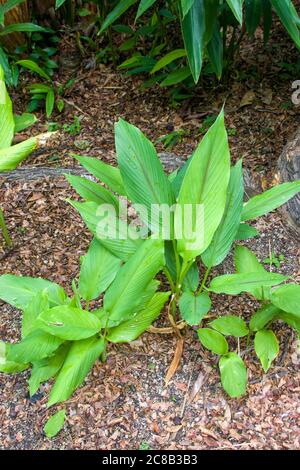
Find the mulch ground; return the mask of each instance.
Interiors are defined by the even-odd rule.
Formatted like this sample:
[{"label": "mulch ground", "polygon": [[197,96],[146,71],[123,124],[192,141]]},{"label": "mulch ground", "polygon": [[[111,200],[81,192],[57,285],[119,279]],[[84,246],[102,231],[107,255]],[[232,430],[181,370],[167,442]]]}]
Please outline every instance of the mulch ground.
[{"label": "mulch ground", "polygon": [[[248,395],[238,400],[229,399],[221,388],[215,356],[202,349],[192,328],[188,331],[181,365],[168,387],[164,387],[164,377],[174,354],[175,341],[172,337],[146,333],[134,343],[111,348],[106,364],[96,364],[83,385],[66,404],[68,415],[64,430],[53,440],[45,439],[42,430],[45,420],[54,412],[46,407],[49,382],[30,400],[27,387],[28,371],[13,377],[0,375],[0,449],[295,449],[300,447],[299,422],[299,361],[296,334],[280,322],[274,327],[280,343],[280,354],[268,374],[263,374],[253,350],[241,340],[239,347],[248,368]],[[55,122],[70,124],[75,114],[80,120],[82,131],[76,137],[60,130],[51,145],[29,158],[23,166],[76,166],[69,152],[91,155],[115,164],[113,125],[120,116],[141,128],[153,141],[173,130],[184,129],[186,136],[171,151],[187,158],[203,134],[199,131],[207,117],[217,113],[226,98],[226,118],[233,160],[244,156],[244,164],[265,189],[276,179],[276,163],[284,145],[299,125],[300,112],[291,102],[291,84],[296,78],[287,66],[296,62],[299,56],[285,35],[279,30],[267,47],[263,49],[259,35],[255,41],[248,41],[243,47],[237,74],[227,86],[209,86],[203,83],[198,87],[197,96],[176,109],[171,106],[167,93],[159,88],[141,90],[141,79],[125,77],[104,65],[90,71],[78,70],[73,88],[68,92],[66,112],[60,117],[55,115]],[[91,237],[79,217],[64,199],[73,194],[63,178],[7,182],[4,175],[0,180],[0,198],[14,242],[14,249],[8,252],[0,239],[0,272],[44,277],[57,282],[70,291],[72,278],[78,276],[80,255],[84,254]],[[286,257],[278,271],[289,274],[295,281],[299,280],[299,245],[294,232],[290,231],[282,214],[278,212],[260,219],[255,225],[263,235],[247,244],[262,261],[272,250]],[[247,296],[233,297],[214,297],[211,316],[232,313],[248,318],[258,305]],[[20,312],[1,303],[0,338],[11,342],[20,338]],[[49,127],[42,115],[30,133],[44,132]],[[26,99],[19,91],[14,97],[19,112],[24,110]],[[231,272],[233,260],[229,257],[218,273]],[[70,73],[62,71],[57,80],[64,83],[71,77]],[[232,351],[238,346],[232,342]]]}]

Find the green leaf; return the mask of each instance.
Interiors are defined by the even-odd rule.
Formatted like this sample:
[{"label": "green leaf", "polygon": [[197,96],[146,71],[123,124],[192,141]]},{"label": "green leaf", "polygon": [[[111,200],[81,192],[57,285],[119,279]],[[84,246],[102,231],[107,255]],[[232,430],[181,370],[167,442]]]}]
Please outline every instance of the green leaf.
[{"label": "green leaf", "polygon": [[297,181],[285,183],[278,185],[263,193],[253,197],[244,205],[242,216],[242,220],[245,221],[254,219],[270,212],[284,204],[297,194],[300,190],[300,180]]},{"label": "green leaf", "polygon": [[277,316],[277,319],[279,319],[285,322],[290,326],[297,331],[299,338],[300,336],[300,319],[299,315],[297,315],[290,313],[289,313],[282,311],[281,310]]},{"label": "green leaf", "polygon": [[281,311],[275,306],[271,304],[266,304],[268,305],[263,305],[260,309],[255,312],[250,321],[249,326],[251,331],[257,331],[262,329],[263,328],[270,322],[275,318],[276,318]]},{"label": "green leaf", "polygon": [[140,297],[148,286],[151,281],[164,264],[164,245],[162,240],[147,239],[142,244],[135,253],[125,264],[119,271],[114,281],[105,294],[103,303],[105,311],[109,313],[109,318],[113,321],[120,323],[128,319],[138,311],[141,301]]},{"label": "green leaf", "polygon": [[171,184],[163,170],[163,168],[153,145],[139,129],[123,120],[119,120],[115,127],[115,137],[118,162],[124,184],[128,198],[136,204],[143,205],[145,209],[140,212],[140,216],[145,225],[151,227],[152,231],[160,233],[162,225],[164,226],[162,215],[158,216],[158,220],[152,220],[151,211],[157,204],[157,208],[162,204],[166,204],[171,207],[174,201]]},{"label": "green leaf", "polygon": [[182,32],[184,43],[191,72],[195,83],[198,82],[201,71],[203,59],[203,51],[205,44],[204,42],[205,38],[205,4],[204,0],[195,0],[181,21]]},{"label": "green leaf", "polygon": [[247,371],[244,363],[242,359],[235,353],[229,353],[226,355],[221,357],[219,362],[219,366],[221,377],[222,386],[227,393],[230,397],[235,398],[242,396],[246,393],[247,377]]},{"label": "green leaf", "polygon": [[271,294],[271,302],[275,305],[280,309],[293,314],[300,317],[300,285],[294,284],[288,284],[283,286],[282,286],[275,290]]},{"label": "green leaf", "polygon": [[4,27],[0,32],[0,36],[2,36],[16,32],[41,32],[45,33],[49,32],[49,30],[45,28],[35,24],[31,23],[17,23],[15,24],[11,24],[7,26]]},{"label": "green leaf", "polygon": [[[267,272],[263,266],[257,259],[255,255],[247,248],[238,244],[235,249],[234,257],[236,272],[239,274],[246,274],[252,272],[259,273],[257,272],[265,273]],[[264,300],[264,299],[269,297],[269,291],[266,289],[262,290],[261,288],[257,289],[258,288],[253,288],[250,292],[253,296],[260,300]]]},{"label": "green leaf", "polygon": [[262,365],[264,371],[267,372],[269,369],[273,360],[276,358],[279,352],[279,346],[278,341],[274,333],[270,330],[261,330],[256,333],[255,337],[254,342],[255,351]]},{"label": "green leaf", "polygon": [[236,240],[241,241],[249,239],[255,237],[259,235],[259,233],[256,228],[251,226],[244,223],[241,223],[239,226],[238,231],[235,238]]},{"label": "green leaf", "polygon": [[88,201],[93,201],[99,205],[106,204],[112,205],[116,210],[118,214],[119,210],[119,202],[117,198],[109,191],[100,185],[100,184],[83,177],[66,174],[65,175],[66,178],[71,185],[77,192],[79,195]]},{"label": "green leaf", "polygon": [[246,336],[249,332],[249,331],[244,320],[239,317],[232,315],[227,315],[229,316],[220,317],[210,322],[210,326],[219,332],[226,336],[233,336],[238,338]]},{"label": "green leaf", "polygon": [[231,169],[231,173],[227,193],[226,203],[224,213],[221,222],[214,235],[211,243],[205,252],[201,256],[202,260],[207,267],[210,267],[218,265],[225,259],[231,248],[240,224],[242,210],[243,208],[243,197],[244,191],[242,167],[242,162],[241,160]]},{"label": "green leaf", "polygon": [[33,299],[37,293],[46,289],[47,291],[50,303],[54,306],[63,304],[67,298],[65,292],[59,285],[44,279],[10,275],[11,274],[8,274],[0,276],[0,298],[4,301],[17,308],[24,309]]},{"label": "green leaf", "polygon": [[41,330],[36,330],[32,332],[18,343],[7,345],[7,360],[19,363],[26,363],[30,362],[33,363],[39,360],[51,355],[55,351],[56,351],[63,341],[60,339]]},{"label": "green leaf", "polygon": [[30,396],[32,396],[39,390],[40,384],[45,382],[56,375],[58,373],[62,366],[70,348],[70,343],[66,343],[61,345],[52,356],[43,359],[39,361],[34,362],[33,365],[30,378],[28,382],[29,386]]},{"label": "green leaf", "polygon": [[69,200],[69,202],[80,214],[88,228],[107,250],[111,252],[115,256],[125,261],[132,255],[143,242],[142,238],[137,238],[138,235],[134,229],[127,225],[125,221],[117,218],[117,214],[113,210],[111,206],[110,211],[104,210],[104,214],[99,213],[99,206],[94,202],[89,202],[81,203]]},{"label": "green leaf", "polygon": [[[15,125],[14,120],[12,107],[12,103],[8,93],[6,89],[4,73],[2,66],[0,64],[0,149],[7,149],[11,145],[14,134]],[[0,158],[0,172],[1,170],[1,156]]]},{"label": "green leaf", "polygon": [[39,84],[31,84],[27,87],[30,94],[46,94],[52,90],[52,86],[51,85],[47,85],[42,83],[37,83]]},{"label": "green leaf", "polygon": [[82,297],[86,302],[93,300],[99,297],[101,293],[105,291],[113,281],[117,273],[121,266],[121,260],[112,255],[100,242],[94,239],[90,246],[86,256],[83,257],[79,278],[79,290]]},{"label": "green leaf", "polygon": [[291,0],[271,0],[272,5],[275,10],[288,33],[299,49],[300,47],[300,43],[299,22],[299,18]]},{"label": "green leaf", "polygon": [[202,328],[198,330],[198,335],[199,339],[203,346],[211,351],[216,354],[220,355],[227,354],[228,350],[228,344],[226,340],[223,335],[218,332],[208,328]]},{"label": "green leaf", "polygon": [[60,432],[64,425],[66,413],[65,409],[59,411],[49,418],[49,419],[44,427],[44,431],[46,435],[47,438],[52,438],[54,437]]},{"label": "green leaf", "polygon": [[242,25],[243,21],[243,6],[244,0],[227,0],[227,3],[232,11],[238,22]]},{"label": "green leaf", "polygon": [[156,1],[157,0],[141,0],[138,9],[137,14],[135,20],[135,21],[147,11]]},{"label": "green leaf", "polygon": [[214,29],[212,37],[207,45],[207,49],[208,55],[214,71],[219,81],[222,75],[223,67],[223,43],[220,30],[220,25],[217,23]]},{"label": "green leaf", "polygon": [[62,367],[59,373],[55,383],[51,391],[48,406],[67,400],[72,394],[83,382],[86,376],[96,361],[105,350],[105,339],[94,336],[93,337],[72,343],[70,350]]},{"label": "green leaf", "polygon": [[211,301],[209,296],[206,292],[196,295],[193,292],[185,291],[180,298],[179,303],[180,312],[183,319],[190,325],[198,325],[204,317],[209,311],[211,307]]},{"label": "green leaf", "polygon": [[37,148],[38,144],[38,139],[34,137],[5,149],[0,149],[0,172],[8,171],[13,170],[26,158]]},{"label": "green leaf", "polygon": [[178,84],[182,82],[186,79],[191,76],[191,72],[189,67],[182,67],[170,73],[169,73],[165,79],[160,83],[160,86],[164,87],[171,86]]},{"label": "green leaf", "polygon": [[102,24],[101,28],[98,34],[101,34],[112,24],[130,8],[133,4],[137,2],[137,0],[119,0],[114,9],[109,13]]},{"label": "green leaf", "polygon": [[252,293],[254,289],[266,287],[271,287],[281,283],[289,278],[278,273],[260,272],[250,272],[245,274],[232,274],[219,276],[213,279],[210,285],[209,291],[216,293],[224,293],[230,295],[237,295],[243,292],[248,292]]},{"label": "green leaf", "polygon": [[13,361],[8,361],[6,355],[7,357],[7,346],[4,342],[0,341],[0,372],[7,374],[13,374],[21,372],[25,370],[29,367],[29,364],[25,364],[17,363]]},{"label": "green leaf", "polygon": [[188,13],[194,2],[194,0],[181,0],[181,4],[182,12],[183,17],[185,17],[187,13]]},{"label": "green leaf", "polygon": [[[196,291],[199,285],[200,280],[198,267],[196,262],[194,262],[191,266],[184,279],[183,278],[182,286],[183,290],[194,292]],[[175,265],[175,269],[176,271],[176,267]]]},{"label": "green leaf", "polygon": [[35,62],[31,60],[25,59],[26,60],[21,60],[16,62],[17,65],[19,65],[24,68],[34,72],[35,73],[48,81],[52,81],[51,77]]},{"label": "green leaf", "polygon": [[245,3],[245,20],[247,33],[248,33],[251,38],[254,34],[256,30],[259,25],[262,14],[262,4],[261,0],[246,0]]},{"label": "green leaf", "polygon": [[[186,261],[190,260],[204,252],[210,244],[214,234],[221,221],[225,209],[227,188],[230,176],[230,157],[226,130],[224,124],[224,112],[222,111],[217,119],[200,143],[193,155],[185,173],[178,198],[178,202],[175,213],[175,226],[176,234],[178,239],[177,244],[179,253]],[[202,206],[204,209],[204,214],[197,209]],[[184,220],[189,220],[188,225]],[[204,215],[204,220],[202,220],[202,215]],[[184,233],[188,230],[188,234]]]},{"label": "green leaf", "polygon": [[186,56],[186,52],[185,49],[177,49],[170,52],[165,55],[159,60],[157,62],[153,68],[150,73],[153,74],[158,71],[160,70],[169,64],[178,59]]},{"label": "green leaf", "polygon": [[67,0],[56,0],[55,9],[57,9],[61,7],[66,1]]},{"label": "green leaf", "polygon": [[109,187],[112,191],[122,195],[126,196],[126,192],[123,183],[121,175],[120,170],[107,164],[93,157],[81,156],[73,154],[71,155],[89,172]]},{"label": "green leaf", "polygon": [[46,114],[48,119],[52,114],[54,107],[55,101],[55,97],[54,90],[52,89],[47,93],[46,98]]},{"label": "green leaf", "polygon": [[24,113],[21,115],[14,115],[15,128],[15,132],[17,133],[22,131],[33,125],[37,120],[36,116],[34,114],[30,113]]},{"label": "green leaf", "polygon": [[134,317],[109,330],[107,337],[108,341],[115,343],[128,342],[134,341],[136,339],[157,319],[164,305],[167,301],[170,295],[170,291],[165,293],[156,293],[145,308],[141,311],[137,313]]},{"label": "green leaf", "polygon": [[93,336],[101,330],[101,324],[98,318],[94,314],[66,305],[53,308],[43,312],[40,314],[37,320],[39,325],[42,330],[48,333],[64,340],[81,340]]},{"label": "green leaf", "polygon": [[24,307],[22,322],[22,338],[26,337],[29,334],[33,331],[38,328],[36,321],[39,315],[45,310],[49,310],[50,306],[49,305],[49,300],[46,288],[44,291],[41,291],[36,294],[25,308]]},{"label": "green leaf", "polygon": [[264,41],[265,44],[269,40],[270,32],[272,24],[272,6],[270,0],[262,0],[263,18]]}]

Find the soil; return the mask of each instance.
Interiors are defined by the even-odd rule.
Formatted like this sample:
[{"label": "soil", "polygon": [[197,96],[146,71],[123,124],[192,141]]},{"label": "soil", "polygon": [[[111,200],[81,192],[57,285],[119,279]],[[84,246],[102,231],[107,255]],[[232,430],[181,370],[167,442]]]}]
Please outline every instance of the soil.
[{"label": "soil", "polygon": [[[140,339],[128,345],[112,346],[106,364],[97,363],[81,388],[64,405],[68,411],[65,429],[53,440],[46,439],[42,431],[45,421],[54,412],[46,407],[47,397],[51,384],[47,382],[34,397],[29,398],[27,384],[28,372],[12,376],[0,375],[0,449],[300,449],[299,402],[300,382],[297,334],[279,321],[274,328],[280,343],[280,354],[267,374],[263,373],[252,348],[243,340],[231,343],[231,350],[239,348],[248,368],[248,391],[244,398],[230,400],[221,388],[217,366],[217,358],[201,347],[194,329],[187,331],[182,363],[167,388],[164,384],[164,377],[174,354],[175,340],[172,336],[145,333]],[[259,31],[256,38],[244,43],[235,78],[227,85],[208,86],[203,79],[194,98],[186,101],[177,109],[171,106],[167,92],[158,87],[150,90],[141,90],[141,78],[126,77],[109,66],[100,65],[93,70],[78,69],[74,86],[68,92],[66,109],[63,115],[54,117],[55,122],[71,124],[74,116],[80,118],[81,132],[77,137],[60,130],[49,147],[33,154],[22,167],[77,167],[71,152],[91,155],[115,165],[113,126],[118,117],[125,118],[142,129],[153,141],[173,130],[184,129],[187,135],[171,150],[184,158],[189,156],[202,136],[200,130],[206,117],[217,114],[226,98],[225,112],[233,161],[243,156],[245,166],[264,189],[277,182],[276,170],[278,158],[285,144],[299,126],[300,110],[291,103],[291,82],[297,78],[287,65],[297,63],[298,54],[284,32],[279,29],[265,49]],[[75,195],[62,176],[12,180],[0,175],[0,198],[14,243],[13,250],[7,250],[0,239],[0,272],[44,277],[59,283],[70,292],[71,281],[79,273],[79,258],[85,252],[91,237],[80,218],[64,199]],[[263,261],[273,249],[276,255],[283,254],[285,258],[279,270],[299,282],[299,244],[294,232],[290,231],[282,212],[276,212],[260,219],[255,225],[262,235],[247,244]],[[232,313],[248,319],[259,305],[246,295],[237,297],[219,296],[214,298],[210,319],[217,315]],[[18,341],[20,333],[20,312],[1,303],[0,338],[5,341]],[[20,137],[48,130],[48,124],[41,112],[37,125]],[[27,99],[21,89],[13,96],[18,112],[24,111]],[[212,274],[232,272],[232,259],[230,256],[222,267]],[[58,82],[65,83],[73,74],[66,72],[57,77]],[[30,78],[25,77],[24,87]],[[157,150],[164,150],[160,143]]]}]

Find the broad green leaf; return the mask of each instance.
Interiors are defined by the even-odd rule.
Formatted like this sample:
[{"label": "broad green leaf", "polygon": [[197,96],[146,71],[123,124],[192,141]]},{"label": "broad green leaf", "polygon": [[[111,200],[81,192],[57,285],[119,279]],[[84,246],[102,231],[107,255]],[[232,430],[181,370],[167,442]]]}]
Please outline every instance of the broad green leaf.
[{"label": "broad green leaf", "polygon": [[105,347],[105,339],[94,336],[93,337],[72,343],[70,350],[54,384],[51,391],[48,406],[67,400],[72,394],[83,382],[88,373],[96,361],[104,351]]},{"label": "broad green leaf", "polygon": [[82,261],[79,278],[79,283],[78,285],[80,293],[83,299],[88,302],[97,298],[107,289],[114,279],[121,266],[121,260],[112,255],[97,239],[94,239],[91,244],[87,253],[84,257]]},{"label": "broad green leaf", "polygon": [[29,334],[33,331],[39,327],[36,324],[37,317],[45,310],[49,310],[50,306],[49,305],[49,300],[47,290],[40,291],[36,294],[25,308],[23,312],[22,325],[22,338],[26,337]]},{"label": "broad green leaf", "polygon": [[70,343],[66,343],[61,345],[52,356],[43,359],[39,361],[34,362],[31,372],[31,375],[28,382],[29,386],[30,396],[32,396],[39,390],[40,384],[45,382],[56,375],[58,373],[62,366],[70,348]]},{"label": "broad green leaf", "polygon": [[209,291],[216,293],[222,293],[230,295],[237,295],[243,292],[247,292],[252,293],[254,288],[255,289],[266,287],[271,287],[281,283],[289,278],[278,273],[261,272],[251,272],[244,274],[234,274],[224,275],[217,277],[213,279],[210,285]]},{"label": "broad green leaf", "polygon": [[294,284],[288,284],[283,286],[282,286],[275,290],[271,294],[271,302],[275,305],[280,309],[284,310],[286,312],[294,314],[300,318],[300,285]]},{"label": "broad green leaf", "polygon": [[270,322],[280,314],[281,310],[279,309],[275,306],[271,304],[266,304],[268,305],[263,305],[260,309],[255,312],[251,319],[249,324],[250,330],[255,331],[261,330],[262,329]]},{"label": "broad green leaf", "polygon": [[66,1],[67,0],[56,0],[55,5],[55,9],[57,9],[61,7]]},{"label": "broad green leaf", "polygon": [[22,142],[5,149],[0,149],[0,172],[8,171],[13,170],[26,158],[38,147],[38,140],[35,136]]},{"label": "broad green leaf", "polygon": [[[0,64],[0,150],[10,147],[14,134],[15,125],[14,120],[12,107],[12,103],[8,93],[6,89],[4,73],[2,66]],[[0,158],[0,166],[1,164],[1,156]]]},{"label": "broad green leaf", "polygon": [[201,256],[202,260],[207,267],[210,267],[218,265],[225,259],[231,248],[240,224],[242,210],[243,208],[243,197],[244,191],[242,167],[242,162],[241,160],[231,169],[231,173],[227,191],[227,195],[225,208],[223,216],[219,226],[216,231],[208,248]]},{"label": "broad green leaf", "polygon": [[46,98],[46,115],[48,119],[52,114],[54,107],[55,101],[55,97],[54,90],[52,89],[47,93]]},{"label": "broad green leaf", "polygon": [[201,142],[194,153],[185,173],[178,198],[178,202],[175,213],[175,228],[177,239],[178,252],[186,261],[190,260],[204,252],[210,244],[214,234],[221,221],[225,209],[227,188],[230,175],[230,157],[226,130],[224,124],[224,112],[222,111]]},{"label": "broad green leaf", "polygon": [[284,204],[290,199],[297,194],[300,190],[300,180],[296,180],[298,181],[284,183],[276,186],[267,191],[252,198],[245,204],[243,209],[242,216],[242,220],[245,221],[254,219],[270,212]]},{"label": "broad green leaf", "polygon": [[83,156],[72,154],[73,157],[89,172],[98,179],[109,187],[112,191],[117,193],[121,195],[126,195],[125,189],[123,183],[120,171],[119,169],[105,163],[93,157]]},{"label": "broad green leaf", "polygon": [[178,172],[172,184],[173,191],[176,198],[178,197],[182,184],[183,180],[189,165],[192,159],[193,154],[191,157],[189,157],[182,167]]},{"label": "broad green leaf", "polygon": [[54,437],[60,432],[64,425],[66,413],[66,409],[64,409],[57,412],[52,416],[49,419],[44,427],[44,431],[46,435],[47,438],[52,438]]},{"label": "broad green leaf", "polygon": [[132,318],[109,330],[107,337],[108,341],[115,343],[125,342],[129,342],[133,341],[139,337],[158,317],[164,305],[170,296],[170,291],[165,293],[156,293],[145,308],[145,309],[139,312]]},{"label": "broad green leaf", "polygon": [[47,85],[42,83],[37,83],[39,84],[31,84],[27,87],[30,94],[46,94],[52,90],[52,86],[51,85]]},{"label": "broad green leaf", "polygon": [[37,120],[36,116],[34,114],[30,113],[24,113],[21,115],[14,115],[15,129],[15,133],[20,132],[32,126]]},{"label": "broad green leaf", "polygon": [[164,264],[164,244],[161,240],[148,239],[140,246],[136,252],[125,264],[119,271],[114,281],[105,294],[103,303],[105,311],[109,313],[109,318],[113,321],[117,321],[120,323],[128,319],[138,311],[141,300],[141,296],[151,281]]},{"label": "broad green leaf", "polygon": [[26,363],[30,362],[33,363],[39,360],[49,356],[53,354],[63,342],[61,339],[56,337],[41,330],[35,330],[23,339],[18,343],[7,345],[7,360],[19,363]]},{"label": "broad green leaf", "polygon": [[247,335],[249,331],[244,320],[239,317],[232,315],[220,317],[210,322],[210,326],[219,332],[226,336],[243,337]]},{"label": "broad green leaf", "polygon": [[198,330],[198,335],[199,339],[203,346],[211,351],[216,354],[220,355],[227,354],[228,350],[228,344],[226,340],[223,335],[218,332],[208,328],[202,328]]},{"label": "broad green leaf", "polygon": [[187,291],[182,294],[180,298],[179,303],[180,312],[183,319],[191,326],[199,324],[203,318],[209,311],[211,307],[211,301],[209,296],[206,292],[196,295],[193,292]]},{"label": "broad green leaf", "polygon": [[99,205],[106,204],[112,205],[116,210],[118,214],[119,211],[119,202],[117,198],[109,191],[103,187],[98,183],[93,182],[86,178],[69,174],[65,174],[66,178],[71,185],[77,192],[77,193],[87,201],[93,201]]},{"label": "broad green leaf", "polygon": [[22,67],[32,71],[43,78],[51,82],[52,80],[50,76],[35,62],[27,59],[16,62],[16,64],[21,66]]},{"label": "broad green leaf", "polygon": [[98,34],[101,34],[112,24],[130,8],[133,4],[137,2],[137,0],[121,0],[119,1],[118,1],[115,7],[107,16],[101,26],[101,28]]},{"label": "broad green leaf", "polygon": [[241,223],[239,226],[238,231],[236,235],[235,239],[239,241],[247,240],[247,239],[255,237],[259,235],[259,233],[256,228],[244,223]]},{"label": "broad green leaf", "polygon": [[81,203],[69,200],[70,204],[78,211],[89,229],[97,239],[101,242],[103,246],[115,256],[125,261],[132,255],[143,242],[142,238],[137,238],[137,234],[135,230],[126,224],[126,222],[118,218],[116,212],[113,211],[113,207],[107,208],[99,213],[100,206],[94,202],[89,202]]},{"label": "broad green leaf", "polygon": [[66,305],[64,306],[58,306],[43,312],[39,316],[37,321],[41,329],[47,333],[48,333],[64,340],[81,340],[93,336],[101,330],[101,324],[98,318],[92,313]]},{"label": "broad green leaf", "polygon": [[269,39],[272,23],[272,6],[270,0],[262,0],[263,18],[264,41],[266,44]]},{"label": "broad green leaf", "polygon": [[31,23],[17,23],[15,24],[11,24],[7,26],[0,30],[0,37],[9,34],[16,32],[41,32],[45,33],[50,31],[41,26]]},{"label": "broad green leaf", "polygon": [[186,56],[186,52],[185,49],[177,49],[168,53],[159,60],[158,61],[153,68],[150,73],[152,74],[160,70],[169,64],[178,59]]},{"label": "broad green leaf", "polygon": [[196,262],[194,262],[191,266],[184,279],[183,280],[182,284],[182,288],[185,292],[185,290],[189,291],[194,292],[196,291],[199,285],[200,279],[199,274],[199,270]]},{"label": "broad green leaf", "polygon": [[25,364],[17,363],[13,361],[8,361],[6,355],[7,357],[7,346],[4,342],[0,341],[0,372],[7,374],[13,374],[21,372],[29,368],[29,364]]},{"label": "broad green leaf", "polygon": [[254,34],[256,30],[259,25],[262,14],[262,1],[260,0],[245,0],[245,21],[247,33],[248,33],[251,38]]},{"label": "broad green leaf", "polygon": [[59,285],[44,279],[19,276],[18,276],[8,274],[0,276],[0,298],[4,301],[15,307],[24,310],[33,299],[37,293],[46,289],[50,303],[54,306],[63,304],[67,299],[65,292]]},{"label": "broad green leaf", "polygon": [[140,0],[140,2],[136,16],[135,20],[136,20],[146,12],[156,1],[157,0]]},{"label": "broad green leaf", "polygon": [[296,314],[289,313],[282,311],[281,310],[277,317],[277,319],[279,319],[285,322],[290,326],[297,331],[299,337],[300,339],[300,319],[299,315],[294,315]]},{"label": "broad green leaf", "polygon": [[260,360],[264,371],[267,372],[269,369],[273,360],[276,358],[279,352],[279,346],[278,341],[274,333],[270,330],[261,330],[256,333],[254,341],[254,345],[256,354]]},{"label": "broad green leaf", "polygon": [[242,25],[243,21],[243,6],[244,0],[227,0],[227,3],[232,11],[238,22]]},{"label": "broad green leaf", "polygon": [[[257,272],[265,273],[267,272],[263,266],[257,259],[253,252],[247,248],[238,244],[235,249],[234,258],[235,266],[237,274],[246,274],[252,272],[259,273]],[[254,288],[253,290],[249,291],[253,296],[260,300],[262,300],[269,297],[269,293],[267,289],[262,290],[261,288]]]},{"label": "broad green leaf", "polygon": [[220,372],[222,385],[224,389],[230,397],[235,398],[242,396],[246,393],[247,379],[247,371],[244,363],[242,359],[235,353],[229,353],[220,358],[219,365]]},{"label": "broad green leaf", "polygon": [[291,38],[295,42],[296,46],[300,49],[300,43],[299,22],[298,24],[299,19],[298,14],[296,17],[296,11],[291,0],[271,0],[272,5]]},{"label": "broad green leaf", "polygon": [[188,66],[186,67],[182,67],[172,72],[168,73],[168,74],[160,84],[160,86],[164,87],[171,86],[178,84],[182,82],[186,79],[191,76],[191,72],[189,67]]},{"label": "broad green leaf", "polygon": [[182,12],[183,17],[185,17],[187,13],[188,13],[194,2],[194,0],[181,0],[181,4]]},{"label": "broad green leaf", "polygon": [[191,72],[195,83],[198,82],[202,67],[203,57],[203,51],[205,44],[205,4],[204,0],[195,0],[184,17],[181,21],[182,32],[184,43]]},{"label": "broad green leaf", "polygon": [[222,75],[223,67],[223,43],[220,31],[220,25],[217,23],[214,29],[212,37],[207,45],[207,49],[208,55],[214,71],[219,81]]},{"label": "broad green leaf", "polygon": [[173,195],[171,184],[163,170],[163,168],[153,145],[139,129],[123,120],[120,120],[115,126],[115,137],[118,162],[125,188],[129,199],[136,204],[140,204],[144,206],[144,210],[140,211],[140,216],[145,225],[151,227],[152,231],[160,233],[160,229],[164,224],[161,213],[157,220],[152,220],[151,214],[151,210],[157,208],[162,204],[166,204],[170,207],[175,201]]}]

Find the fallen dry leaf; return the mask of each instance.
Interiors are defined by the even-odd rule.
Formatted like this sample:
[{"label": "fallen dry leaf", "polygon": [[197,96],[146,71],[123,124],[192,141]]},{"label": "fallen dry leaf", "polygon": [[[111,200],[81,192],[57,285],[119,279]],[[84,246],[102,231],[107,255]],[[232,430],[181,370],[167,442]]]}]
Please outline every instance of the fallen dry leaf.
[{"label": "fallen dry leaf", "polygon": [[174,357],[166,375],[165,380],[166,387],[174,375],[179,365],[182,356],[183,350],[184,341],[183,338],[178,338],[175,352]]},{"label": "fallen dry leaf", "polygon": [[255,97],[255,93],[251,90],[247,92],[246,92],[243,97],[240,103],[240,107],[242,107],[250,105],[254,102],[256,95]]}]

